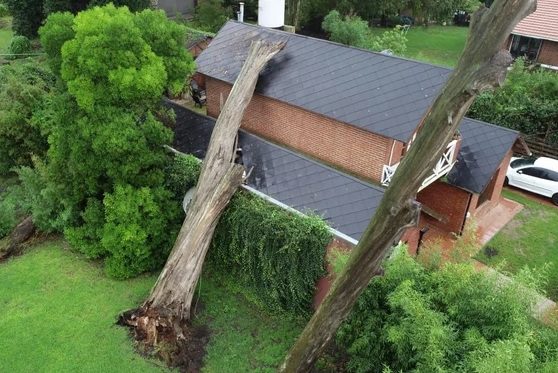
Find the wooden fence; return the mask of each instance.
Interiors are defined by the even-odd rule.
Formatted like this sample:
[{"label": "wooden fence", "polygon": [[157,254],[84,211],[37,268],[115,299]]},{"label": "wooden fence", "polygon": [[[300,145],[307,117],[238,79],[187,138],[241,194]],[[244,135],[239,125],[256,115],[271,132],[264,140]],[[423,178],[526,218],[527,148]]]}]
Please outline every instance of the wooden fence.
[{"label": "wooden fence", "polygon": [[545,143],[541,140],[536,138],[530,138],[523,135],[522,136],[532,153],[536,155],[549,157],[553,158],[558,159],[558,147],[552,146]]}]

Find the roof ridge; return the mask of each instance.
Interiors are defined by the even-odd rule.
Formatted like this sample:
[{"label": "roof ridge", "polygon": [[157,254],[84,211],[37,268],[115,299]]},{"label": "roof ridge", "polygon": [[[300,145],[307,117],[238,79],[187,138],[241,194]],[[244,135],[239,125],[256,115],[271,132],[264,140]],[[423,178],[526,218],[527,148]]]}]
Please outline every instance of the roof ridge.
[{"label": "roof ridge", "polygon": [[254,28],[267,30],[265,32],[270,32],[288,36],[292,36],[302,38],[318,41],[353,50],[357,50],[373,54],[400,60],[417,63],[418,64],[432,66],[438,68],[444,69],[451,72],[453,69],[446,66],[437,65],[432,63],[417,60],[405,57],[384,54],[382,53],[359,47],[347,45],[329,40],[310,36],[302,34],[288,32],[283,30],[280,30],[243,22],[240,22],[236,20],[228,20],[223,27],[228,23],[232,23],[240,25],[247,26]]}]

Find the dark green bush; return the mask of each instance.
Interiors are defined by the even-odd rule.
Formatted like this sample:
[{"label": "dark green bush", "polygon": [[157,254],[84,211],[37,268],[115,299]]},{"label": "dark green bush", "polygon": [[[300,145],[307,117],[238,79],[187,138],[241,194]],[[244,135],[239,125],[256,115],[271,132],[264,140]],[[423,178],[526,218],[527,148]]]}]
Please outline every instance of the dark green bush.
[{"label": "dark green bush", "polygon": [[42,106],[48,94],[55,85],[55,77],[48,69],[33,61],[26,61],[22,63],[7,65],[0,67],[0,175],[5,174],[13,167],[18,166],[31,165],[31,155],[43,156],[47,147],[46,139],[32,122],[33,113]]},{"label": "dark green bush", "polygon": [[43,20],[43,0],[4,0],[3,2],[6,4],[13,18],[12,28],[15,33],[19,35],[23,35],[31,38],[35,37],[40,26]]},{"label": "dark green bush", "polygon": [[194,23],[196,27],[202,30],[216,33],[232,16],[232,10],[229,8],[225,8],[220,0],[201,0],[195,10],[194,17]]},{"label": "dark green bush", "polygon": [[541,326],[536,325],[530,315],[535,297],[532,289],[540,286],[539,274],[525,272],[512,282],[503,282],[497,275],[476,270],[472,264],[461,264],[447,263],[442,267],[425,268],[407,253],[406,247],[400,247],[390,260],[386,261],[384,276],[375,278],[358,300],[349,317],[341,326],[337,335],[338,344],[346,349],[349,356],[348,371],[353,372],[383,372],[387,371],[440,372],[525,372],[536,371],[543,366],[556,367],[558,356],[558,335],[544,335],[547,346],[543,347],[532,336],[545,333]]},{"label": "dark green bush", "polygon": [[221,218],[216,230],[209,256],[212,263],[224,273],[229,273],[243,285],[252,288],[261,301],[271,308],[280,309],[306,314],[310,312],[311,304],[317,280],[325,274],[325,255],[326,247],[332,237],[327,226],[319,217],[304,217],[290,213],[261,199],[242,192],[238,192]]},{"label": "dark green bush", "polygon": [[10,42],[9,49],[9,53],[16,55],[11,58],[21,58],[25,56],[16,56],[19,55],[23,55],[31,52],[32,47],[30,40],[26,36],[20,35],[15,35]]},{"label": "dark green bush", "polygon": [[195,186],[199,177],[201,170],[201,161],[192,155],[175,155],[166,173],[166,184],[169,190],[172,191],[177,198],[182,198],[189,189]]},{"label": "dark green bush", "polygon": [[129,8],[132,12],[140,11],[149,8],[151,4],[151,0],[92,0],[89,4],[90,7],[99,6],[103,6],[112,3],[118,7],[125,6]]},{"label": "dark green bush", "polygon": [[542,69],[529,69],[522,59],[517,59],[509,73],[505,83],[502,87],[492,92],[485,92],[479,96],[469,110],[468,115],[473,118],[504,126],[541,139],[550,145],[558,146],[558,76],[555,72]]},{"label": "dark green bush", "polygon": [[8,195],[0,195],[0,239],[8,235],[18,223],[18,207],[17,202],[12,196]]},{"label": "dark green bush", "polygon": [[8,7],[3,3],[0,2],[0,18],[9,16],[10,14]]}]

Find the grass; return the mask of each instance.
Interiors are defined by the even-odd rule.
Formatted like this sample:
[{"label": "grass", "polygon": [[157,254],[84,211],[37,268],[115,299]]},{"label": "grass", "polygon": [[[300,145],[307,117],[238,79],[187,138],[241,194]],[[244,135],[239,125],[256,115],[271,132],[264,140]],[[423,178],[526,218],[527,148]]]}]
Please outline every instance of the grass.
[{"label": "grass", "polygon": [[[38,371],[59,372],[166,372],[159,362],[145,359],[136,353],[126,330],[113,324],[120,311],[135,307],[145,299],[155,280],[155,276],[145,276],[125,281],[108,280],[98,264],[85,260],[82,256],[63,248],[64,242],[60,240],[43,243],[21,256],[0,264],[0,353],[1,371],[10,372]],[[201,299],[204,307],[200,306],[197,322],[208,323],[211,335],[205,359],[204,372],[274,372],[303,326],[301,321],[269,314],[233,291],[226,283],[210,278],[205,273],[201,285]]]},{"label": "grass", "polygon": [[[504,190],[503,194],[506,198],[514,200],[524,205],[524,209],[493,238],[476,256],[478,260],[492,267],[500,267],[505,271],[515,273],[526,265],[532,268],[541,268],[548,262],[551,266],[546,287],[547,296],[554,300],[558,300],[558,208],[550,205],[546,205],[509,190]],[[494,249],[491,256],[486,254]]]},{"label": "grass", "polygon": [[[404,57],[447,67],[455,67],[458,59],[465,45],[468,31],[467,27],[450,26],[432,25],[428,27],[418,26],[412,26],[406,36],[408,40],[407,47]],[[372,28],[371,30],[375,35],[380,34],[387,30],[380,28]]]}]

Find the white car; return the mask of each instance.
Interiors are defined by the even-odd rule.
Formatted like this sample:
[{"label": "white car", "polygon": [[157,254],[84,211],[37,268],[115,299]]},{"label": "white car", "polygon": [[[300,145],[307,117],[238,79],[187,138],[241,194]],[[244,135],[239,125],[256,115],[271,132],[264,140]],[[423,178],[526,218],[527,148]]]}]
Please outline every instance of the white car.
[{"label": "white car", "polygon": [[545,157],[533,158],[535,157],[523,158],[513,157],[508,168],[506,175],[505,183],[525,190],[551,198],[553,203],[558,205],[558,160]]}]

